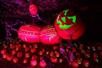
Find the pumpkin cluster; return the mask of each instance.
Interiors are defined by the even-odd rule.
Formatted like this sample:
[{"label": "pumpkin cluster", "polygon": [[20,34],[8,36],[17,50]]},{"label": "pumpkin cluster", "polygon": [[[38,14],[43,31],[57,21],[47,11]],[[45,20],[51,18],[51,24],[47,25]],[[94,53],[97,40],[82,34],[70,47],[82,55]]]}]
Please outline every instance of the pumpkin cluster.
[{"label": "pumpkin cluster", "polygon": [[19,28],[18,33],[18,37],[22,40],[26,42],[33,43],[42,42],[44,44],[55,44],[60,43],[61,39],[61,38],[67,40],[75,40],[79,38],[84,32],[84,26],[81,20],[68,9],[66,10],[65,10],[59,13],[56,19],[55,20],[54,25],[49,25],[42,28],[34,25],[24,25]]}]

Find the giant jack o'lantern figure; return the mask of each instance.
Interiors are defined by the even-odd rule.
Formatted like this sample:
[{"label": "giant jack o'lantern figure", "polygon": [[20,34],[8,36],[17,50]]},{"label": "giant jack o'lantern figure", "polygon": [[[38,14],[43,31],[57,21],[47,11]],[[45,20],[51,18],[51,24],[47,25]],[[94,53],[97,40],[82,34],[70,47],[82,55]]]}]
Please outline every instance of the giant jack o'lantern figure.
[{"label": "giant jack o'lantern figure", "polygon": [[40,28],[38,26],[30,25],[24,25],[20,27],[18,31],[18,36],[22,41],[30,43],[39,42],[40,40],[39,41]]},{"label": "giant jack o'lantern figure", "polygon": [[54,24],[59,36],[64,39],[71,40],[75,40],[79,38],[84,32],[84,28],[83,24],[80,20],[76,15],[73,15],[72,10],[71,12],[68,8],[68,10],[64,10],[63,12],[59,13],[56,19]]}]

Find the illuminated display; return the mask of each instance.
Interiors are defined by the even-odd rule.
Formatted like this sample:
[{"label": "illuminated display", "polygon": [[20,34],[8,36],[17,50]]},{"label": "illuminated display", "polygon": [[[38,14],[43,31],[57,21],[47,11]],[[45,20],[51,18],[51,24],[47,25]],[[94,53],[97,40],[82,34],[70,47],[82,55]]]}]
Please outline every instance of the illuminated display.
[{"label": "illuminated display", "polygon": [[31,15],[32,16],[36,16],[38,11],[38,9],[36,5],[35,4],[31,4],[29,7],[29,11]]},{"label": "illuminated display", "polygon": [[[64,10],[63,12],[64,16],[62,16],[61,15],[60,13],[57,19],[57,24],[59,24],[59,27],[62,29],[67,29],[71,28],[72,24],[67,24],[67,20],[67,19],[72,20],[72,23],[76,23],[76,16],[71,16],[67,15],[69,10],[68,8],[68,10]],[[60,15],[61,17],[61,19],[59,19]],[[63,22],[64,24],[62,24]],[[65,23],[66,23],[66,24],[65,24]]]},{"label": "illuminated display", "polygon": [[50,26],[46,26],[48,27],[45,27],[41,30],[40,35],[40,41],[44,44],[55,44],[60,42],[60,40],[59,36],[58,36],[56,31],[54,27]]},{"label": "illuminated display", "polygon": [[84,27],[80,19],[74,14],[73,13],[72,11],[68,9],[69,10],[65,10],[59,13],[56,19],[54,24],[58,34],[61,38],[66,39],[75,40],[79,38],[83,33],[84,31]]},{"label": "illuminated display", "polygon": [[24,25],[23,27],[22,25],[18,31],[18,37],[23,41],[31,43],[35,42],[39,42],[39,36],[40,28],[36,26],[28,25]]}]

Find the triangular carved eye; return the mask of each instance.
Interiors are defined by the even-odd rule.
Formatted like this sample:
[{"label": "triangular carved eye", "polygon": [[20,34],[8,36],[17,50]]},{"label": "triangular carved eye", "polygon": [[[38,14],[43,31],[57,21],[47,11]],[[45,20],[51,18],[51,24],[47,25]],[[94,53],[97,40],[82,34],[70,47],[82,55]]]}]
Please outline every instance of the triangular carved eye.
[{"label": "triangular carved eye", "polygon": [[73,23],[76,23],[76,16],[68,16],[68,19],[71,19]]},{"label": "triangular carved eye", "polygon": [[66,17],[62,17],[61,19],[65,24],[66,22]]}]

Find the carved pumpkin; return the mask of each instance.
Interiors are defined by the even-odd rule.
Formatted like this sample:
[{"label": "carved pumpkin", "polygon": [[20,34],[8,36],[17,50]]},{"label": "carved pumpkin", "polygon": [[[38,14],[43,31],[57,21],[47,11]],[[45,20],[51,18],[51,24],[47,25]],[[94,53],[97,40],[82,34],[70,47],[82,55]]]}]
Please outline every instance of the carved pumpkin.
[{"label": "carved pumpkin", "polygon": [[38,12],[38,9],[36,5],[35,4],[31,4],[29,7],[29,11],[32,16],[36,16]]},{"label": "carved pumpkin", "polygon": [[75,15],[71,12],[73,11],[71,11],[68,9],[69,10],[65,10],[59,13],[54,23],[54,24],[59,36],[64,39],[71,40],[75,40],[79,38],[84,32],[84,28],[83,24],[79,18]]}]

